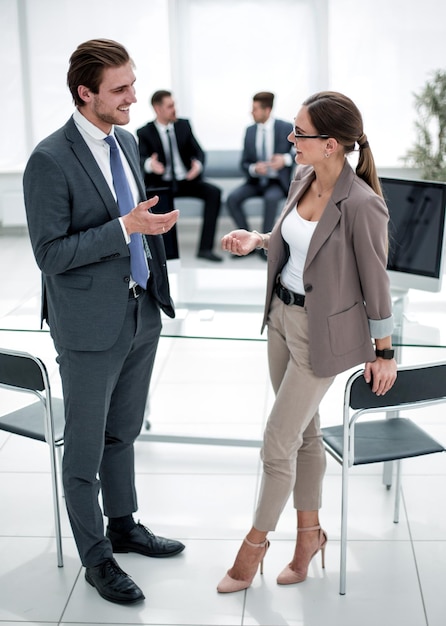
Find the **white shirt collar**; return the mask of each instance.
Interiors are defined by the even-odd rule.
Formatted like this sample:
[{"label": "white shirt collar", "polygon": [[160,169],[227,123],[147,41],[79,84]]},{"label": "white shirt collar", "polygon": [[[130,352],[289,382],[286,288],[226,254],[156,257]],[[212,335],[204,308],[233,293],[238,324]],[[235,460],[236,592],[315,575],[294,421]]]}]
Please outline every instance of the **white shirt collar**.
[{"label": "white shirt collar", "polygon": [[[94,140],[101,141],[108,135],[92,123],[76,108],[73,114],[73,118],[76,124],[86,133]],[[113,125],[109,134],[114,136],[114,127]]]},{"label": "white shirt collar", "polygon": [[170,131],[174,129],[174,124],[171,122],[170,121],[167,125],[163,124],[156,119],[155,119],[154,123],[157,129],[161,132],[165,132],[168,130]]},{"label": "white shirt collar", "polygon": [[257,125],[260,129],[263,128],[266,130],[269,130],[273,128],[274,124],[274,119],[271,115],[266,122],[257,124]]}]

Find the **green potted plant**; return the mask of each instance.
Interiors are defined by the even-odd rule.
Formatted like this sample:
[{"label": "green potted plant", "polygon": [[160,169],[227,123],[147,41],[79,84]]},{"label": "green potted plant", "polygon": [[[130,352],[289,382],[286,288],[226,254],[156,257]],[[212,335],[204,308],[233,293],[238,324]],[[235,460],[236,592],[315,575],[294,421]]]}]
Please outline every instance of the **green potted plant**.
[{"label": "green potted plant", "polygon": [[426,82],[420,93],[414,94],[415,100],[415,108],[418,114],[415,124],[417,139],[414,145],[403,158],[405,165],[419,169],[422,179],[446,182],[446,71],[438,70],[432,74],[432,78]]}]

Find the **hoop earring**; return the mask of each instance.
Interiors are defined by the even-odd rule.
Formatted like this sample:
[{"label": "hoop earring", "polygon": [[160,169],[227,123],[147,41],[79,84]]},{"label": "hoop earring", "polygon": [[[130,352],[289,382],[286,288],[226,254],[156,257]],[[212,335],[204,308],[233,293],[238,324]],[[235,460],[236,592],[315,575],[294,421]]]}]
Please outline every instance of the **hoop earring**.
[{"label": "hoop earring", "polygon": [[324,154],[325,158],[329,158],[327,157],[331,156],[327,153]]}]

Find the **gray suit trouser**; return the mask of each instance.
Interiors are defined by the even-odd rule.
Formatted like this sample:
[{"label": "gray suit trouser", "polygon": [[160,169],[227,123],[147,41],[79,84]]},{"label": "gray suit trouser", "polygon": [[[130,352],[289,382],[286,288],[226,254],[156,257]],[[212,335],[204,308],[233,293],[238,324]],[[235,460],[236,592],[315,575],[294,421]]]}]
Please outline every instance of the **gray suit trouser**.
[{"label": "gray suit trouser", "polygon": [[321,507],[322,483],[326,465],[326,458],[322,438],[318,408],[321,401],[335,377],[320,378],[315,375],[310,364],[308,338],[308,321],[305,309],[296,305],[286,305],[274,294],[268,318],[268,353],[271,382],[276,396],[266,427],[261,455],[263,462],[263,475],[254,523],[255,528],[264,531],[274,530],[291,493],[293,493],[295,509],[303,511],[317,510]]},{"label": "gray suit trouser", "polygon": [[230,193],[227,199],[227,209],[239,229],[250,230],[246,214],[243,208],[245,201],[253,197],[263,197],[264,209],[262,228],[262,233],[268,233],[272,230],[276,220],[279,202],[286,197],[284,192],[278,180],[274,179],[264,187],[259,183],[246,183],[235,189]]},{"label": "gray suit trouser", "polygon": [[[56,346],[62,382],[66,416],[63,468],[63,480],[68,514],[81,560],[84,566],[92,567],[113,556],[111,543],[104,535],[104,520],[98,498],[101,489],[104,514],[108,517],[119,517],[131,514],[137,510],[134,463],[134,442],[141,430],[152,371],[161,328],[159,307],[146,292],[137,299],[129,299],[125,321],[118,339],[110,349],[103,351],[73,351]],[[107,315],[113,315],[112,311],[104,314],[104,324],[107,324]]]}]

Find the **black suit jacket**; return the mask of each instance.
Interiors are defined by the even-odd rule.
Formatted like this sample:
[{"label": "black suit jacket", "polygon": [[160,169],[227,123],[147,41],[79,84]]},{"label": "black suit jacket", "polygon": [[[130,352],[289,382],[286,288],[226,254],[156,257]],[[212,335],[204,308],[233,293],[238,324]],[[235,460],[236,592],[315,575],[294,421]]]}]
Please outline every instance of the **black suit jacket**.
[{"label": "black suit jacket", "polygon": [[[146,187],[156,187],[163,186],[162,176],[152,173],[148,173],[144,171],[144,164],[147,158],[151,157],[153,153],[157,153],[159,161],[166,165],[166,157],[161,139],[158,131],[153,121],[143,127],[137,130],[139,145],[141,168],[145,181]],[[187,171],[191,168],[192,160],[197,160],[201,162],[204,167],[205,155],[201,147],[193,134],[191,126],[187,119],[178,119],[174,124],[174,130],[180,156]],[[201,175],[194,179],[201,180]]]}]

